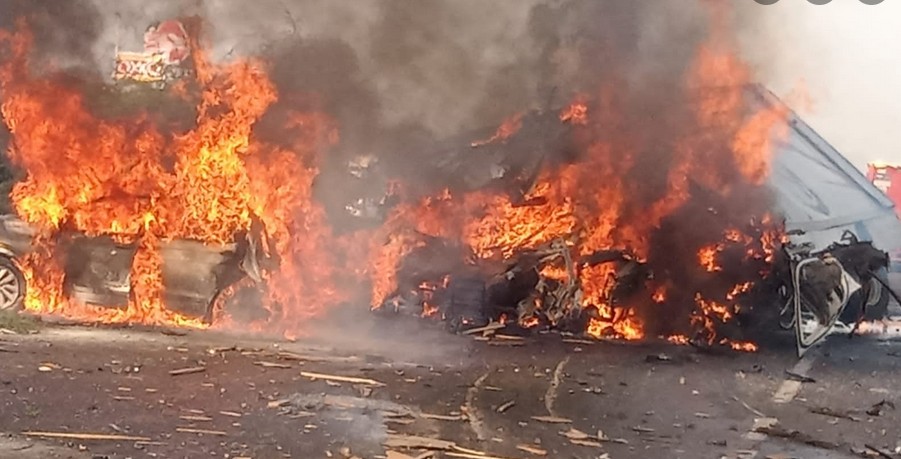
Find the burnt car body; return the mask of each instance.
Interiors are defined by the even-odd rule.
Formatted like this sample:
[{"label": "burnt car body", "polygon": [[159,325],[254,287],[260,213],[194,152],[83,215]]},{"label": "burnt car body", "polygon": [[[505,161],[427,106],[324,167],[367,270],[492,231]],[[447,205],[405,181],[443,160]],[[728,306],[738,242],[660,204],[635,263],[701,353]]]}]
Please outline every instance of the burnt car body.
[{"label": "burnt car body", "polygon": [[[201,242],[182,239],[162,242],[159,249],[162,259],[163,301],[171,310],[190,316],[212,320],[214,302],[224,289],[245,279],[260,280],[255,247],[247,236],[244,241],[218,246],[208,245]],[[131,293],[130,271],[137,249],[136,243],[123,244],[110,237],[90,237],[74,232],[61,232],[55,242],[65,274],[63,292],[68,298],[83,304],[113,308],[127,307]],[[33,250],[34,229],[15,215],[2,215],[0,219],[0,310],[21,309],[28,287],[18,261]]]}]

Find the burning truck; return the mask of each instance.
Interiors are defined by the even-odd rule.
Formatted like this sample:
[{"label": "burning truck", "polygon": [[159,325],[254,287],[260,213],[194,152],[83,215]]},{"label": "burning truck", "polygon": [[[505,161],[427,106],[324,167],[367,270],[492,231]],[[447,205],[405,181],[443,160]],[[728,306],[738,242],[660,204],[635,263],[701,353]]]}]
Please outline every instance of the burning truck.
[{"label": "burning truck", "polygon": [[[831,330],[851,304],[871,303],[885,292],[873,274],[884,266],[884,254],[852,233],[842,240],[840,232],[860,221],[811,218],[816,224],[797,226],[800,206],[770,181],[784,171],[785,147],[803,136],[793,112],[750,83],[750,70],[714,31],[687,68],[678,92],[681,109],[642,122],[658,123],[660,136],[647,136],[646,126],[628,121],[629,98],[609,82],[594,94],[576,94],[565,106],[515,113],[498,126],[452,138],[428,151],[418,177],[397,175],[367,154],[337,166],[346,170],[342,188],[368,190],[329,207],[318,200],[314,188],[321,170],[336,166],[324,153],[340,143],[339,126],[312,102],[299,108],[278,106],[292,94],[280,94],[259,59],[247,58],[215,64],[197,47],[174,57],[189,60],[191,88],[180,96],[195,105],[196,120],[188,130],[176,131],[143,115],[105,119],[89,110],[83,93],[65,80],[33,73],[27,64],[32,38],[25,24],[13,32],[0,31],[2,116],[12,135],[8,157],[25,174],[10,195],[17,216],[3,220],[0,290],[4,307],[54,314],[90,322],[240,328],[292,335],[332,307],[365,303],[381,314],[403,313],[443,320],[456,331],[492,323],[527,331],[548,328],[598,338],[634,340],[663,338],[675,343],[754,350],[759,330],[794,329],[801,353]],[[333,224],[343,218],[369,221],[339,232]],[[263,118],[274,111],[279,121],[260,133]],[[164,35],[175,44],[185,42],[178,27]]]}]

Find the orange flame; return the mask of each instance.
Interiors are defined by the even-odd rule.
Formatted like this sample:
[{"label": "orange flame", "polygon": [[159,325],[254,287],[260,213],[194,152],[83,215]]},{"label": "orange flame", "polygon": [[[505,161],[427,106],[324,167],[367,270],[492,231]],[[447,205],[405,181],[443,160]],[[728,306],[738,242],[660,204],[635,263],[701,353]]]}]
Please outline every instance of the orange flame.
[{"label": "orange flame", "polygon": [[471,142],[471,146],[474,148],[497,142],[501,142],[505,141],[517,133],[522,127],[522,123],[523,113],[519,113],[504,121],[490,138],[483,140]]}]

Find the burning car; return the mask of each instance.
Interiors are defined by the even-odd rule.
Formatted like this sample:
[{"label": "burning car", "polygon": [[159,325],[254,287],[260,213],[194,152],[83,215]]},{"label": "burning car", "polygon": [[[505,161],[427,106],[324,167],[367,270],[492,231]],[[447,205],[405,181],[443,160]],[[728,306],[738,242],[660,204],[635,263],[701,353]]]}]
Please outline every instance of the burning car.
[{"label": "burning car", "polygon": [[[165,291],[163,299],[172,309],[197,323],[210,323],[217,315],[216,307],[223,307],[221,295],[230,286],[248,281],[252,284],[262,282],[257,244],[248,232],[235,243],[215,246],[185,239],[170,241],[160,244],[162,282]],[[63,293],[67,300],[84,306],[105,308],[113,312],[132,307],[134,302],[132,270],[138,244],[109,236],[90,237],[74,232],[64,232],[58,236],[55,246],[64,262]],[[14,215],[0,216],[0,310],[16,310],[22,308],[26,299],[28,277],[23,271],[19,261],[34,251],[35,229]]]}]

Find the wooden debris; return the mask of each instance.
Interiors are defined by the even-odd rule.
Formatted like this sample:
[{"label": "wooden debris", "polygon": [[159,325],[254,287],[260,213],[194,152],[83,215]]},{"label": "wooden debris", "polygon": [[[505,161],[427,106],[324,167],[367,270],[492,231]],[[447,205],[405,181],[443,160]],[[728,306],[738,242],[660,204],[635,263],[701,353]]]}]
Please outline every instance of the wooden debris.
[{"label": "wooden debris", "polygon": [[160,329],[160,333],[164,335],[171,336],[180,337],[188,335],[188,331],[183,329],[169,328],[165,328],[161,330]]},{"label": "wooden debris", "polygon": [[302,371],[301,376],[313,379],[321,379],[326,381],[339,382],[343,382],[355,384],[360,384],[381,387],[387,386],[386,384],[372,379],[352,377],[319,373]]},{"label": "wooden debris", "polygon": [[207,353],[211,355],[212,355],[233,351],[238,351],[237,347],[233,346],[229,346],[231,347],[215,347],[207,349]]},{"label": "wooden debris", "polygon": [[573,423],[571,419],[553,416],[532,416],[531,419],[539,422],[555,424],[568,424]]},{"label": "wooden debris", "polygon": [[439,420],[444,421],[461,421],[467,419],[462,415],[441,415],[437,414],[421,413],[420,417],[427,419]]},{"label": "wooden debris", "polygon": [[293,368],[291,365],[273,362],[263,361],[257,361],[252,364],[265,368],[289,369]]},{"label": "wooden debris", "polygon": [[583,339],[569,338],[566,338],[562,339],[562,343],[573,344],[588,345],[592,345],[596,343],[596,341],[592,341]]},{"label": "wooden debris", "polygon": [[62,439],[85,440],[127,441],[151,441],[151,438],[147,437],[120,435],[115,435],[91,433],[54,432],[31,431],[22,432],[22,435],[32,437],[57,438]]},{"label": "wooden debris", "polygon": [[785,370],[785,374],[791,379],[804,383],[815,383],[816,381],[814,378],[787,370]]},{"label": "wooden debris", "polygon": [[269,401],[267,404],[267,408],[278,408],[289,404],[291,400],[289,399],[279,399],[281,400],[277,400]]},{"label": "wooden debris", "polygon": [[885,459],[897,459],[897,456],[883,449],[868,444],[863,445],[868,449],[876,453],[881,457]]},{"label": "wooden debris", "polygon": [[571,427],[568,431],[564,432],[560,432],[560,434],[570,440],[586,440],[590,438],[588,434],[579,430]]},{"label": "wooden debris", "polygon": [[301,354],[285,351],[281,351],[276,354],[278,358],[285,360],[300,361],[317,362],[340,363],[350,363],[359,362],[361,358],[357,357],[323,356],[305,354]]},{"label": "wooden debris", "polygon": [[527,344],[523,341],[490,341],[487,343],[489,346],[508,347],[521,347]]},{"label": "wooden debris", "polygon": [[505,412],[515,405],[515,400],[511,400],[504,403],[497,407],[496,411],[499,413],[503,413]]},{"label": "wooden debris", "polygon": [[603,444],[598,441],[591,440],[585,439],[569,439],[570,443],[580,446],[600,448]]},{"label": "wooden debris", "polygon": [[545,407],[549,415],[556,418],[556,413],[554,407],[555,402],[558,395],[558,389],[563,379],[565,366],[567,365],[571,357],[567,356],[556,365],[553,376],[545,395],[544,399]]},{"label": "wooden debris", "polygon": [[512,335],[498,334],[494,334],[494,339],[510,341],[524,341],[525,339],[524,337]]},{"label": "wooden debris", "polygon": [[207,416],[191,415],[182,415],[184,416],[179,416],[180,419],[188,421],[203,422],[208,422],[213,420],[212,418]]},{"label": "wooden debris", "polygon": [[220,414],[224,416],[239,418],[243,416],[241,413],[230,411],[219,411],[219,415]]},{"label": "wooden debris", "polygon": [[895,409],[895,405],[893,402],[886,400],[882,400],[882,401],[871,406],[866,412],[869,416],[881,416],[885,412],[887,408]]},{"label": "wooden debris", "polygon": [[227,436],[227,433],[223,431],[210,430],[202,429],[198,429],[186,427],[177,427],[175,430],[176,432],[185,433],[203,434],[207,435],[220,436]]},{"label": "wooden debris", "polygon": [[761,427],[755,429],[754,431],[775,438],[781,438],[817,448],[834,450],[840,448],[839,444],[816,439],[804,433],[794,430],[788,430],[776,424],[776,425]]},{"label": "wooden debris", "polygon": [[387,448],[427,449],[448,451],[452,450],[457,446],[454,442],[438,439],[418,436],[394,434],[389,434],[383,444]]},{"label": "wooden debris", "polygon": [[547,451],[543,449],[526,444],[520,444],[515,447],[519,450],[538,456],[547,456]]},{"label": "wooden debris", "polygon": [[169,444],[167,442],[151,441],[137,441],[133,444],[136,446],[165,446]]},{"label": "wooden debris", "polygon": [[197,367],[191,367],[178,369],[169,371],[170,376],[176,376],[206,372],[206,367],[199,366]]},{"label": "wooden debris", "polygon": [[414,459],[414,457],[398,452],[390,450],[389,450],[387,451],[386,452],[386,459]]},{"label": "wooden debris", "polygon": [[410,425],[414,423],[414,419],[404,418],[389,418],[382,421],[385,423],[389,423],[403,425]]},{"label": "wooden debris", "polygon": [[843,411],[835,410],[831,408],[827,407],[813,407],[808,410],[812,413],[830,417],[849,420],[851,421],[858,422],[862,420],[852,415],[850,411]]},{"label": "wooden debris", "polygon": [[448,457],[456,458],[471,459],[509,459],[503,457],[493,456],[484,454],[477,454],[458,452],[450,451],[452,452],[445,452],[444,455]]},{"label": "wooden debris", "polygon": [[648,428],[641,426],[635,426],[631,428],[633,429],[632,430],[639,433],[654,433],[655,431],[654,429]]},{"label": "wooden debris", "polygon": [[766,418],[767,416],[763,413],[758,410],[757,410],[736,396],[733,396],[732,399],[738,402],[745,408],[749,411],[762,418]]},{"label": "wooden debris", "polygon": [[478,327],[466,330],[461,334],[466,335],[472,335],[487,332],[493,332],[500,329],[506,328],[506,323],[490,323],[487,325],[482,327]]}]

